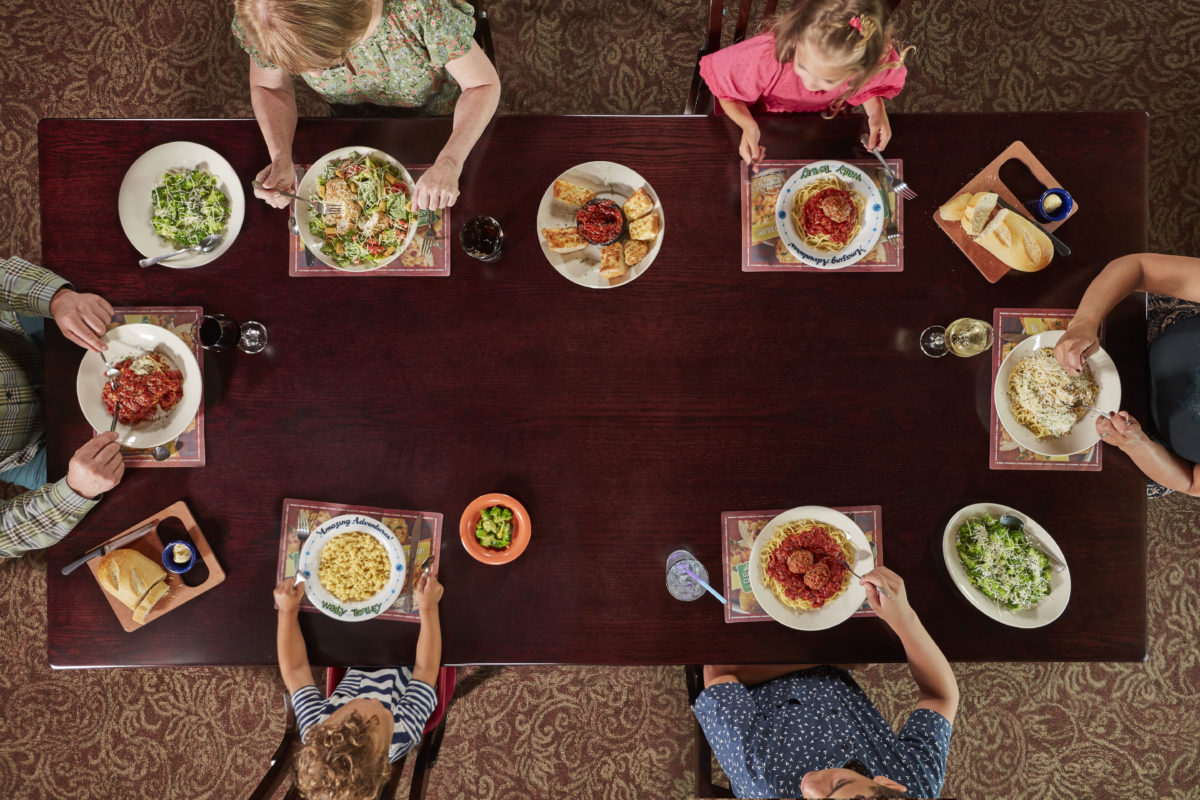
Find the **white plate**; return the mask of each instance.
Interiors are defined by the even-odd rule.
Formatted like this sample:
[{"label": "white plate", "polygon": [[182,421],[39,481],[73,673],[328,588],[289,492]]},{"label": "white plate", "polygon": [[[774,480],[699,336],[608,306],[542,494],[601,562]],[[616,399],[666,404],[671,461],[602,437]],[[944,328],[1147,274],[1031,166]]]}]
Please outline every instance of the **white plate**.
[{"label": "white plate", "polygon": [[177,257],[161,263],[161,266],[179,269],[194,268],[213,261],[231,247],[240,231],[245,216],[245,198],[237,174],[226,160],[211,148],[192,142],[176,141],[157,146],[140,156],[126,172],[119,191],[118,208],[121,225],[129,241],[143,256],[152,257],[168,254],[178,249],[158,237],[151,223],[153,208],[151,193],[166,172],[173,170],[205,169],[216,177],[219,187],[229,199],[230,212],[222,244],[210,253]]},{"label": "white plate", "polygon": [[[341,266],[321,250],[326,240],[314,236],[309,229],[309,221],[313,215],[311,206],[303,202],[296,202],[296,223],[302,240],[312,254],[323,263],[336,269],[351,272],[364,272],[379,269],[399,258],[412,241],[416,233],[417,224],[410,225],[405,239],[393,254],[372,264]],[[372,160],[386,162],[399,170],[409,191],[410,207],[415,188],[415,184],[408,170],[397,160],[388,154],[370,147],[355,146],[341,148],[326,154],[314,162],[301,179],[296,194],[301,197],[308,198],[316,193],[318,177],[331,160],[348,158],[351,153],[367,154]]]},{"label": "white plate", "polygon": [[[776,226],[781,239],[793,255],[804,263],[821,269],[840,269],[856,263],[874,250],[885,221],[881,195],[877,186],[866,171],[840,161],[827,160],[812,163],[792,174],[779,193],[776,205]],[[834,252],[818,252],[807,247],[798,229],[799,222],[791,212],[795,195],[802,187],[816,179],[832,175],[864,197],[863,217],[859,232],[842,250]]]},{"label": "white plate", "polygon": [[861,575],[872,570],[874,565],[869,543],[861,529],[849,517],[831,508],[816,506],[804,506],[785,511],[767,523],[757,536],[749,560],[749,574],[754,597],[771,617],[785,626],[800,630],[823,630],[840,624],[858,611],[866,599],[865,589],[852,575],[850,585],[843,594],[819,608],[806,611],[794,609],[782,603],[764,583],[761,562],[761,551],[780,526],[796,520],[811,519],[834,526],[844,532],[857,554],[851,566]]},{"label": "white plate", "polygon": [[543,228],[575,226],[576,206],[569,206],[553,198],[553,182],[546,190],[539,205],[536,234],[546,259],[562,275],[576,284],[590,288],[605,289],[630,283],[647,270],[659,252],[665,233],[665,217],[661,203],[653,189],[637,171],[616,163],[605,161],[593,161],[574,166],[558,176],[558,180],[565,180],[595,191],[599,198],[610,199],[621,205],[640,188],[644,187],[654,203],[654,212],[659,216],[660,230],[645,257],[614,282],[599,274],[601,251],[600,246],[590,245],[581,251],[565,254],[554,253],[547,245],[541,234]]},{"label": "white plate", "polygon": [[[361,621],[373,618],[387,609],[393,604],[404,587],[406,564],[403,548],[391,530],[375,519],[359,514],[347,514],[330,519],[315,529],[305,542],[298,561],[299,571],[305,578],[305,591],[310,602],[328,616],[345,621]],[[331,539],[340,534],[361,532],[369,534],[384,546],[393,565],[390,578],[382,590],[366,600],[350,603],[344,603],[331,595],[319,583],[319,568],[321,551]]]},{"label": "white plate", "polygon": [[120,444],[137,449],[150,448],[173,441],[188,428],[199,410],[203,386],[199,364],[190,346],[172,331],[154,324],[135,323],[118,326],[109,331],[100,339],[110,346],[103,356],[90,350],[82,358],[77,375],[77,396],[85,418],[94,429],[103,432],[108,431],[112,418],[105,406],[101,394],[105,382],[106,360],[113,365],[127,358],[153,352],[164,356],[183,376],[183,396],[173,409],[157,418],[132,426],[118,423],[115,429]]},{"label": "white plate", "polygon": [[969,518],[987,513],[998,519],[1003,514],[1012,514],[1025,520],[1026,529],[1039,536],[1049,552],[1066,562],[1062,552],[1053,539],[1037,522],[1014,508],[996,503],[977,503],[960,509],[947,524],[943,538],[943,556],[951,579],[971,604],[988,617],[1009,626],[1023,628],[1037,628],[1051,623],[1063,613],[1069,601],[1071,586],[1069,566],[1061,572],[1050,570],[1051,593],[1032,607],[1017,611],[1010,610],[988,597],[971,583],[956,548],[958,528]]},{"label": "white plate", "polygon": [[[1041,347],[1053,347],[1065,332],[1057,330],[1039,333],[1025,339],[1014,346],[1001,363],[993,388],[993,399],[998,417],[1004,429],[1018,445],[1035,453],[1050,456],[1065,456],[1088,450],[1101,439],[1095,428],[1096,413],[1090,411],[1078,421],[1066,436],[1039,440],[1030,430],[1018,422],[1012,413],[1008,396],[1009,381],[1014,365]],[[1104,411],[1116,411],[1120,408],[1121,388],[1119,375],[1112,359],[1101,347],[1086,357],[1091,370],[1099,392],[1094,407]]]}]

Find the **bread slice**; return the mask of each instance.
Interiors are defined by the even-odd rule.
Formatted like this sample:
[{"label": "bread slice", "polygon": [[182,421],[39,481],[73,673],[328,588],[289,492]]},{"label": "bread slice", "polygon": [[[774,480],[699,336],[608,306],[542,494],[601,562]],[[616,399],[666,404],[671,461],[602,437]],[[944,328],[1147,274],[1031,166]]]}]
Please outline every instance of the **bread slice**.
[{"label": "bread slice", "polygon": [[647,214],[653,209],[654,204],[644,187],[639,189],[623,204],[622,209],[628,221],[632,222]]},{"label": "bread slice", "polygon": [[998,194],[990,192],[981,192],[974,195],[964,209],[961,221],[962,226],[968,235],[975,236],[981,235],[998,201]]},{"label": "bread slice", "polygon": [[101,557],[97,564],[97,578],[102,588],[114,596],[124,605],[132,610],[136,609],[153,586],[166,578],[167,573],[161,566],[139,552],[126,548],[121,548]]},{"label": "bread slice", "polygon": [[139,624],[143,624],[147,615],[162,597],[167,593],[169,586],[165,578],[152,586],[133,612],[133,620]]},{"label": "bread slice", "polygon": [[628,271],[623,259],[623,250],[621,242],[617,242],[602,248],[601,253],[601,260],[600,275],[610,280],[621,277]]},{"label": "bread slice", "polygon": [[1010,212],[1002,207],[983,228],[978,238],[993,238],[998,242],[999,246],[1007,248],[1012,246],[1012,232],[1007,223]]},{"label": "bread slice", "polygon": [[1012,265],[1017,270],[1035,272],[1045,268],[1052,260],[1054,253],[1053,245],[1048,236],[1021,214],[1010,214],[1007,224],[1013,235],[1015,249],[1019,247],[1028,262],[1022,261],[1020,265]]},{"label": "bread slice", "polygon": [[649,213],[629,224],[629,234],[632,239],[647,241],[653,241],[656,237],[660,229],[660,222],[658,213]]},{"label": "bread slice", "polygon": [[647,253],[649,248],[645,241],[637,240],[631,240],[625,246],[624,258],[626,266],[634,266],[644,258]]},{"label": "bread slice", "polygon": [[582,238],[575,226],[551,228],[542,229],[542,235],[552,252],[563,254],[575,252],[588,247],[588,242]]},{"label": "bread slice", "polygon": [[940,207],[939,214],[942,219],[948,221],[957,221],[962,219],[964,210],[970,201],[973,195],[970,193],[963,193]]},{"label": "bread slice", "polygon": [[572,206],[581,206],[595,198],[596,192],[565,180],[555,179],[553,194],[555,199]]}]

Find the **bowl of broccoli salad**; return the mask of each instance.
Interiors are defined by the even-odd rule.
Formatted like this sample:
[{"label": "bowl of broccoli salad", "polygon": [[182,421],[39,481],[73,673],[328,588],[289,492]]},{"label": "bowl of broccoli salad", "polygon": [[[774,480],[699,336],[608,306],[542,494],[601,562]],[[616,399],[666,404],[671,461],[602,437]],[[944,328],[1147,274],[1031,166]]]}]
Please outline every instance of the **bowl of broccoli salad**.
[{"label": "bowl of broccoli salad", "polygon": [[506,494],[490,493],[475,499],[464,511],[460,520],[460,538],[464,547],[472,557],[483,563],[496,565],[510,562],[520,556],[528,545],[531,535],[531,526],[528,513],[520,502]]},{"label": "bowl of broccoli salad", "polygon": [[498,550],[506,548],[511,544],[513,527],[513,515],[511,509],[504,506],[496,505],[482,510],[479,521],[476,526],[475,535],[478,542],[485,547]]},{"label": "bowl of broccoli salad", "polygon": [[350,271],[366,271],[381,268],[400,256],[412,241],[417,229],[417,212],[411,207],[414,185],[410,174],[398,161],[379,151],[359,147],[340,149],[317,160],[301,180],[297,194],[310,200],[339,204],[339,213],[315,214],[311,205],[296,203],[296,215],[301,237],[311,252],[327,265]]},{"label": "bowl of broccoli salad", "polygon": [[990,515],[984,514],[980,516],[967,518],[959,527],[956,545],[960,560],[972,584],[988,597],[1010,610],[1018,610],[1032,607],[1050,594],[1050,563],[1048,558],[1030,542],[1022,531],[1006,527]]},{"label": "bowl of broccoli salad", "polygon": [[152,210],[151,222],[157,236],[176,249],[193,247],[207,236],[224,232],[230,217],[230,200],[219,186],[217,178],[205,169],[168,170],[151,192]]}]

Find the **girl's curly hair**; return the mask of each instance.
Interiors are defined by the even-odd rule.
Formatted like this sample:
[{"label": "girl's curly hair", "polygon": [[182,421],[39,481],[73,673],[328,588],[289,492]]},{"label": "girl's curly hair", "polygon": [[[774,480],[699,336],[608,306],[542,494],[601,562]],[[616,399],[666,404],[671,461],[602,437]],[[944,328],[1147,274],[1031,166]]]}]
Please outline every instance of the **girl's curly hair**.
[{"label": "girl's curly hair", "polygon": [[774,35],[776,59],[783,65],[795,61],[797,45],[806,43],[848,70],[853,76],[846,92],[832,103],[824,117],[835,117],[844,107],[847,100],[858,92],[873,77],[883,70],[898,68],[912,48],[899,48],[899,61],[881,64],[888,51],[893,45],[891,12],[884,0],[798,0],[793,7],[770,22],[767,29]]},{"label": "girl's curly hair", "polygon": [[328,721],[314,727],[308,733],[306,742],[297,755],[295,762],[295,785],[306,800],[374,800],[386,784],[391,772],[387,746],[380,757],[375,755],[370,733],[380,724],[377,717],[366,719],[356,710],[339,723],[331,726]]}]

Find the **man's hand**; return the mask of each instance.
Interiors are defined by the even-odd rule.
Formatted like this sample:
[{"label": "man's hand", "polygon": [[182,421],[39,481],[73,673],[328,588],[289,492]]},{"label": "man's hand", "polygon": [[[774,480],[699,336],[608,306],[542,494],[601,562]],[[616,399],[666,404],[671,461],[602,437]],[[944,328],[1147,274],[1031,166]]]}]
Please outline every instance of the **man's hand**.
[{"label": "man's hand", "polygon": [[77,450],[70,461],[66,480],[69,487],[78,494],[86,498],[91,499],[113,488],[120,482],[125,468],[115,432],[107,432],[94,437]]},{"label": "man's hand", "polygon": [[440,156],[416,183],[412,206],[417,210],[426,209],[441,209],[453,205],[459,195],[459,180],[461,173],[461,164],[446,156]]},{"label": "man's hand", "polygon": [[87,349],[99,352],[106,350],[108,346],[100,341],[100,337],[105,333],[113,312],[112,306],[100,296],[93,294],[81,294],[65,287],[58,290],[53,297],[50,304],[51,315],[60,329],[68,339]]},{"label": "man's hand", "polygon": [[419,605],[420,612],[423,614],[436,608],[443,594],[444,589],[432,572],[427,571],[418,578],[414,593]]},{"label": "man's hand", "polygon": [[284,579],[278,584],[273,593],[275,602],[280,613],[293,613],[297,612],[305,591],[303,583],[296,583],[295,577]]},{"label": "man's hand", "polygon": [[[860,582],[865,588],[868,602],[879,618],[886,622],[894,631],[907,624],[914,613],[907,599],[904,581],[897,573],[884,566],[879,566],[862,576]],[[881,595],[877,587],[883,587],[891,597],[887,599]]]},{"label": "man's hand", "polygon": [[291,192],[295,183],[295,167],[290,157],[274,161],[256,175],[256,179],[263,188],[254,187],[254,195],[276,208],[286,208],[291,201],[290,197],[277,193],[276,188]]}]

